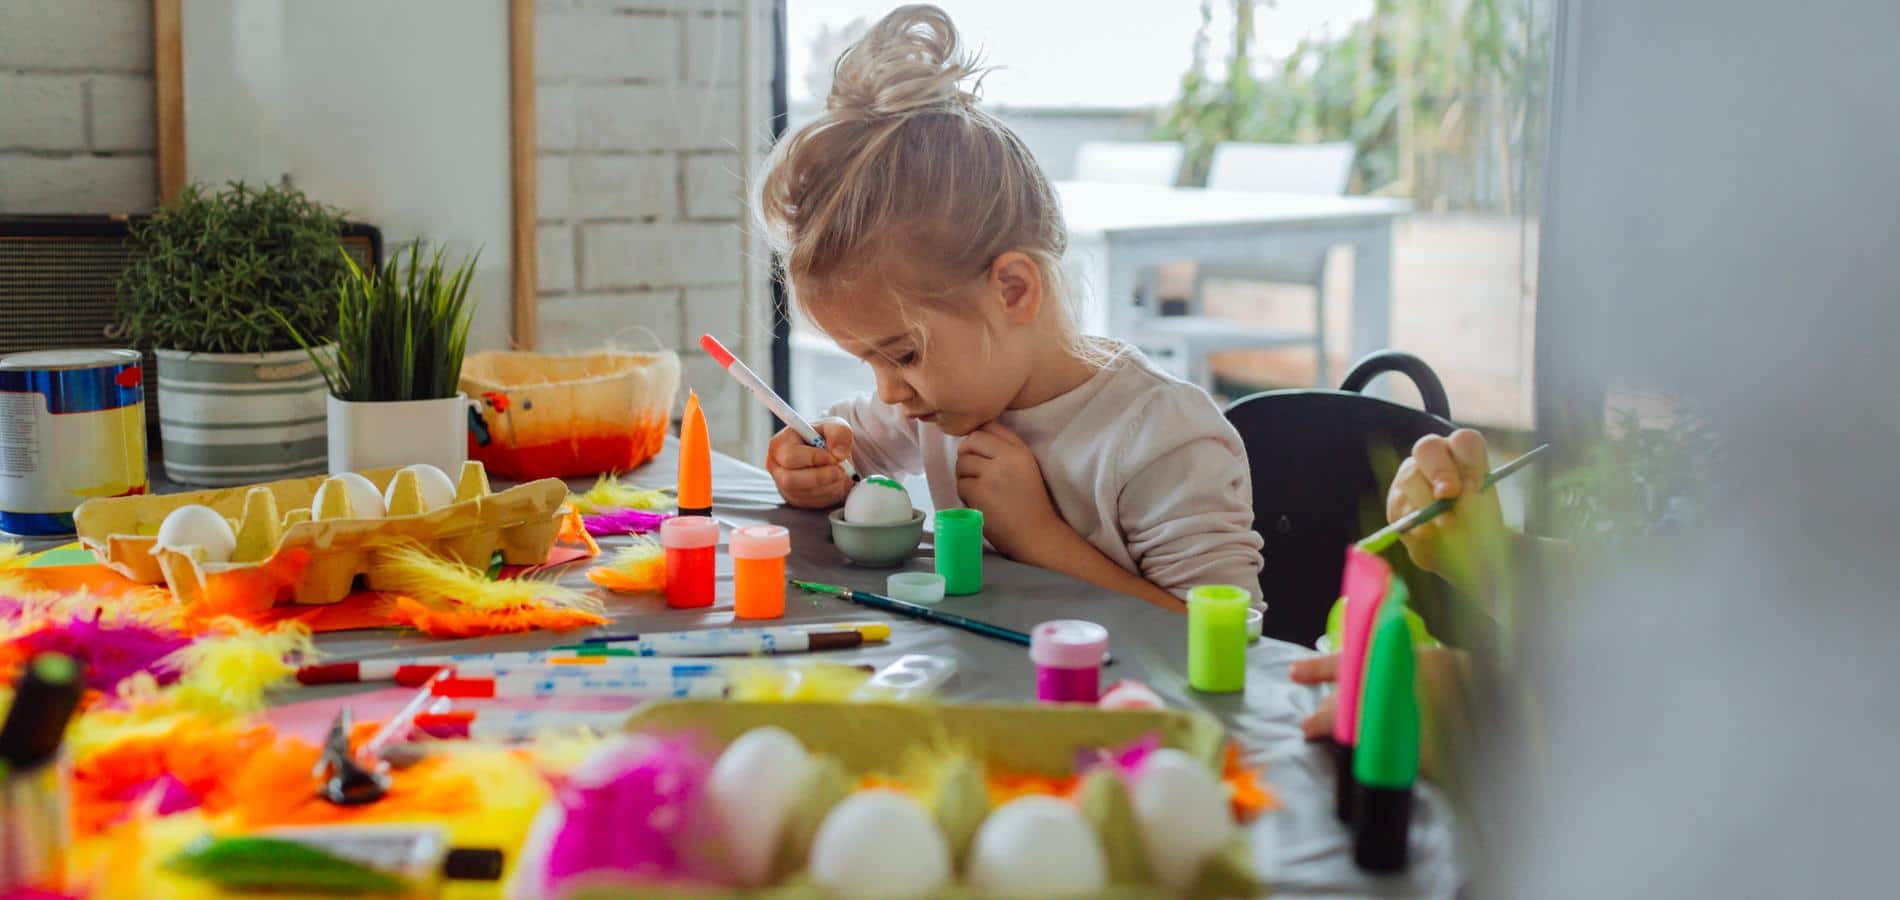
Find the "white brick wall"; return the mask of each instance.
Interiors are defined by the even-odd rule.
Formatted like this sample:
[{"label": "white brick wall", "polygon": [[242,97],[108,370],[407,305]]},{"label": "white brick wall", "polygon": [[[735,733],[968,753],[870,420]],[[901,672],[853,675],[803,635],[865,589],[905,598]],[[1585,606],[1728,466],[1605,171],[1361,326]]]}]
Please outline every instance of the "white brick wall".
[{"label": "white brick wall", "polygon": [[144,211],[157,202],[150,0],[0,0],[0,213],[80,213]]},{"label": "white brick wall", "polygon": [[[610,343],[637,349],[660,345],[681,350],[686,385],[701,394],[715,442],[722,450],[744,453],[767,432],[733,382],[696,348],[699,333],[712,332],[762,368],[770,341],[758,324],[769,298],[758,251],[743,248],[742,152],[763,134],[763,122],[744,125],[740,0],[539,0],[536,19],[541,338],[543,349],[582,349]],[[770,78],[770,40],[762,37],[756,75]],[[755,116],[768,115],[770,95],[756,85]],[[744,298],[747,267],[753,267],[755,298]]]}]

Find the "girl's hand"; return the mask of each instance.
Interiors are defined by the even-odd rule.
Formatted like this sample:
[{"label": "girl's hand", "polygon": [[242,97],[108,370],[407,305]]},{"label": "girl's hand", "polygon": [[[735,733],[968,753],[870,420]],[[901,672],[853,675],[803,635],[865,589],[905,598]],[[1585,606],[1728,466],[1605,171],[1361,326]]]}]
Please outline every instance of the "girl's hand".
[{"label": "girl's hand", "polygon": [[1451,509],[1401,537],[1412,560],[1422,568],[1438,573],[1464,588],[1477,583],[1485,559],[1489,559],[1505,535],[1497,492],[1481,490],[1488,469],[1486,440],[1475,430],[1459,429],[1447,438],[1431,434],[1419,440],[1397,471],[1387,496],[1387,522],[1393,522],[1439,499],[1463,498]]},{"label": "girl's hand", "polygon": [[955,471],[959,496],[965,504],[982,512],[985,537],[1006,557],[1034,563],[1037,558],[1035,546],[1049,535],[1052,528],[1070,529],[1054,508],[1038,463],[1024,441],[1011,430],[995,421],[968,435],[959,447]]},{"label": "girl's hand", "polygon": [[793,506],[817,509],[832,508],[843,502],[853,486],[840,463],[850,458],[854,443],[853,430],[840,418],[823,418],[811,423],[828,445],[825,449],[811,447],[792,429],[784,428],[772,438],[767,447],[766,468],[785,500]]}]

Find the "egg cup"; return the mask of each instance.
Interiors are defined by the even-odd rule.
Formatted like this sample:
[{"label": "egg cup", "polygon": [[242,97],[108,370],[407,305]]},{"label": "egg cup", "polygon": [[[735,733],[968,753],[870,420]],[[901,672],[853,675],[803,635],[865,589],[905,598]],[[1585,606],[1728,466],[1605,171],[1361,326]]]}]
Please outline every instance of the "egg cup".
[{"label": "egg cup", "polygon": [[926,516],[919,510],[913,507],[911,519],[904,522],[877,525],[857,524],[844,521],[844,511],[841,507],[830,514],[832,540],[849,560],[858,565],[873,568],[890,568],[901,564],[912,556],[920,544]]}]

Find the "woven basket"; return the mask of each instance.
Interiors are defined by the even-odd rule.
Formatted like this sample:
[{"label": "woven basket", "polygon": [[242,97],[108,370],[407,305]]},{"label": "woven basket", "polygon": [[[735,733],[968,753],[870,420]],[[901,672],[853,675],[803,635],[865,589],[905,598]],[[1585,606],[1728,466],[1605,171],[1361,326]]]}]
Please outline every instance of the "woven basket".
[{"label": "woven basket", "polygon": [[512,480],[582,476],[629,470],[655,456],[663,445],[680,379],[680,363],[675,353],[600,352],[564,355],[517,352],[486,352],[469,355],[461,372],[461,389],[478,403],[483,429],[470,428],[469,457],[483,462],[491,473]]}]

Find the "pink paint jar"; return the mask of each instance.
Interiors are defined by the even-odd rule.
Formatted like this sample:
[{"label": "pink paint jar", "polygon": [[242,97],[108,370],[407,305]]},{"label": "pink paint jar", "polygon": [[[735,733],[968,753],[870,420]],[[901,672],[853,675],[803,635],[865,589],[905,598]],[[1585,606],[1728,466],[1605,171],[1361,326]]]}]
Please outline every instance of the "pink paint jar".
[{"label": "pink paint jar", "polygon": [[667,576],[666,603],[671,608],[700,608],[712,606],[715,596],[716,549],[719,537],[719,526],[713,518],[698,516],[680,516],[665,520],[660,527],[660,541],[664,549]]},{"label": "pink paint jar", "polygon": [[1045,702],[1094,704],[1099,700],[1100,672],[1107,654],[1108,632],[1102,625],[1082,620],[1054,620],[1038,624],[1031,632],[1030,658],[1036,667],[1037,699]]}]

